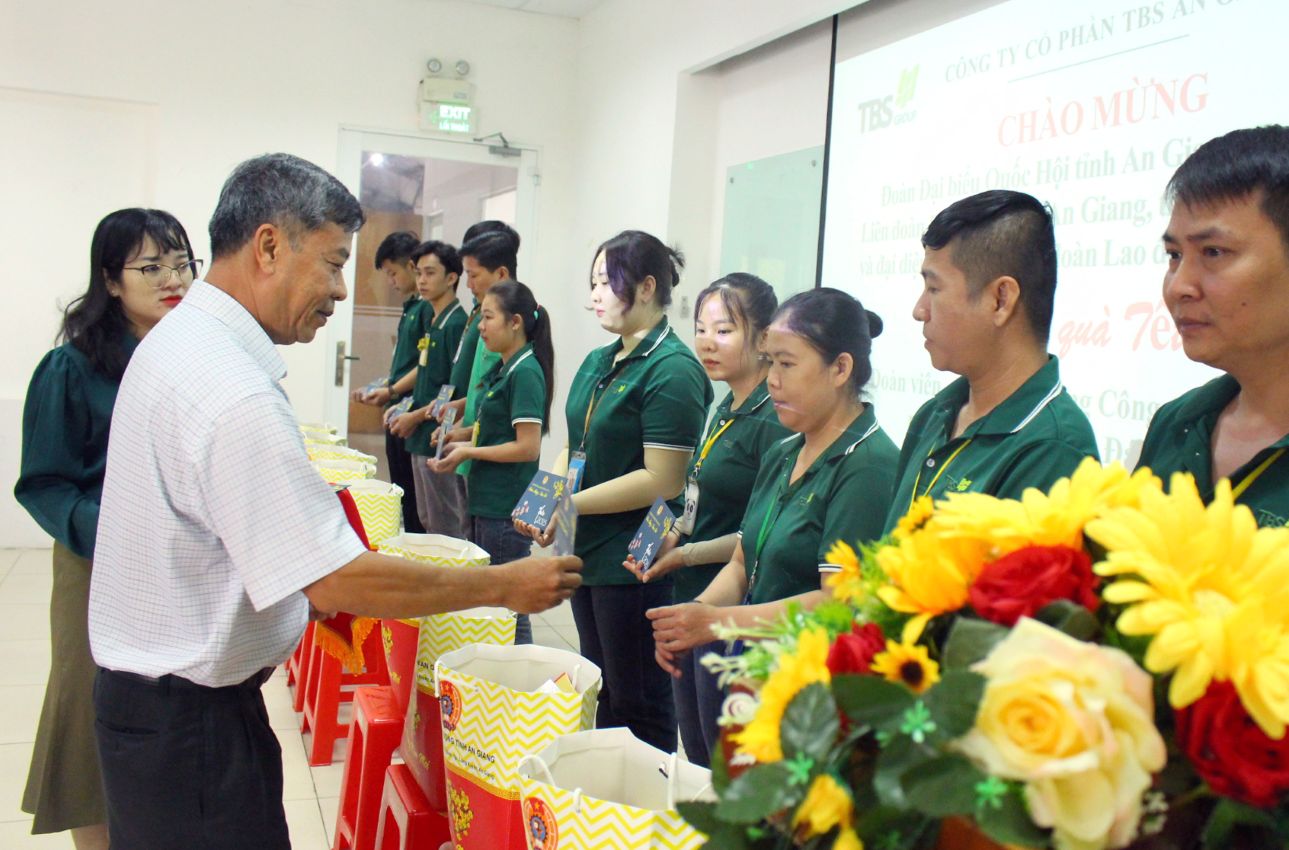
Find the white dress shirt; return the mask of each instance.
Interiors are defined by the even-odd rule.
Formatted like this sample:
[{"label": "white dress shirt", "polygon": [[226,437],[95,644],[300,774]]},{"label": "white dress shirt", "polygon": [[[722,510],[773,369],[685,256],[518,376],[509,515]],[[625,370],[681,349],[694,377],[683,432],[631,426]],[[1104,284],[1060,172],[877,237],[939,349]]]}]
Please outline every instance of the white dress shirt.
[{"label": "white dress shirt", "polygon": [[309,606],[302,589],[359,556],[365,549],[348,524],[338,499],[309,463],[297,422],[280,382],[286,365],[262,328],[237,301],[210,283],[197,281],[180,304],[148,333],[134,354],[123,379],[113,415],[89,605],[89,631],[94,658],[101,667],[151,676],[174,674],[200,684],[217,687],[239,683],[261,669],[284,661],[307,625]]}]

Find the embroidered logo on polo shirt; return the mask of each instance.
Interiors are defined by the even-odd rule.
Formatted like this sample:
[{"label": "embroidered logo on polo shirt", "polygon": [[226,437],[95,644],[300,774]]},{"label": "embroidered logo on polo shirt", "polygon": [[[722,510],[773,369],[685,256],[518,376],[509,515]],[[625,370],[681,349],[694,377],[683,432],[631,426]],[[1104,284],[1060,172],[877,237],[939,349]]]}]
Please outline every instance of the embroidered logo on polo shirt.
[{"label": "embroidered logo on polo shirt", "polygon": [[624,383],[620,383],[617,388],[616,392],[620,394],[623,393],[627,389],[627,385]]},{"label": "embroidered logo on polo shirt", "polygon": [[968,490],[972,484],[972,480],[965,478],[959,480],[954,489],[957,492],[964,492]]}]

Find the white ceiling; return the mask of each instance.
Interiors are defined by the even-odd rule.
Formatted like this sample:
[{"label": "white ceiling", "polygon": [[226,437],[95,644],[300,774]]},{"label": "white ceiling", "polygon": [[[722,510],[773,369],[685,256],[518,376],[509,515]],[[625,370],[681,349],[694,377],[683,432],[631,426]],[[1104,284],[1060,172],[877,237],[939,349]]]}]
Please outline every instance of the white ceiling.
[{"label": "white ceiling", "polygon": [[603,0],[462,0],[466,2],[471,2],[533,13],[546,14],[574,18],[581,18],[601,3]]}]

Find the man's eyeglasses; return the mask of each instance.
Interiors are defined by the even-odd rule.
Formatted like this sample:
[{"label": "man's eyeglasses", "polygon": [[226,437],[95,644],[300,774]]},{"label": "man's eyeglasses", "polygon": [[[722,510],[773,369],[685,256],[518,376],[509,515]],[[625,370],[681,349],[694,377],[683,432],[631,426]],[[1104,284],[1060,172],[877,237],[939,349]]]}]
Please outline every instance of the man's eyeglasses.
[{"label": "man's eyeglasses", "polygon": [[183,284],[191,283],[200,274],[203,264],[203,260],[192,260],[173,267],[162,264],[148,264],[138,267],[123,267],[141,273],[145,281],[155,288],[160,288],[168,283],[173,275]]}]

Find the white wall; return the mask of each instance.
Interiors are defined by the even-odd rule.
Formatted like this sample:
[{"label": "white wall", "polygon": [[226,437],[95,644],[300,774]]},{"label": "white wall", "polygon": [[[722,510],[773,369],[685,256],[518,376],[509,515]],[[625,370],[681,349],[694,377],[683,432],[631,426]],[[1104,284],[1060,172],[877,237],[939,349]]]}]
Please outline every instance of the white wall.
[{"label": "white wall", "polygon": [[[558,385],[566,387],[586,351],[609,340],[585,310],[586,276],[595,244],[626,227],[645,229],[683,245],[691,257],[684,292],[691,295],[714,273],[717,256],[711,245],[715,138],[678,134],[678,126],[716,129],[715,116],[693,115],[713,77],[694,73],[856,5],[855,0],[609,0],[580,21],[444,0],[208,0],[194,4],[154,0],[48,0],[39,4],[0,0],[0,88],[133,103],[156,114],[144,132],[152,170],[138,191],[119,190],[110,179],[45,179],[62,158],[29,144],[27,151],[40,164],[5,186],[7,206],[23,211],[22,226],[0,229],[0,250],[8,272],[0,282],[9,316],[6,366],[0,373],[0,545],[37,545],[45,539],[7,493],[18,458],[18,412],[27,379],[57,329],[56,297],[79,291],[91,223],[108,210],[143,203],[171,210],[187,225],[199,254],[208,254],[205,226],[223,180],[236,162],[267,150],[287,150],[334,170],[340,126],[415,131],[414,93],[426,57],[472,62],[482,134],[502,130],[513,143],[541,148],[541,177],[535,233],[525,233],[525,273],[555,316]],[[321,415],[331,355],[317,343],[284,349],[290,372],[286,385],[303,419]],[[80,138],[78,167],[99,166],[100,134],[92,131]],[[27,138],[6,112],[0,114],[0,132],[22,145]],[[564,438],[561,389],[547,458]],[[59,234],[55,249],[33,253],[31,247],[45,231]]]},{"label": "white wall", "polygon": [[[0,349],[5,356],[0,387],[0,545],[41,545],[46,539],[12,499],[10,488],[17,468],[20,401],[34,365],[51,344],[59,319],[54,303],[83,289],[91,226],[105,212],[124,206],[153,205],[173,211],[186,226],[200,256],[208,256],[206,224],[224,178],[238,161],[269,150],[288,150],[334,171],[341,125],[408,131],[416,129],[416,88],[428,57],[471,61],[482,134],[502,130],[513,143],[541,146],[543,176],[530,274],[534,280],[567,278],[568,222],[573,218],[574,90],[577,21],[446,0],[211,0],[177,3],[160,0],[46,0],[40,3],[0,3],[0,101],[0,106],[23,97],[42,105],[68,94],[89,105],[80,115],[59,120],[70,128],[52,148],[45,127],[37,133],[15,108],[0,110],[1,153],[26,158],[31,167],[5,168],[5,208],[22,219],[0,229],[0,251],[7,269],[0,281],[7,319]],[[302,418],[319,417],[330,359],[320,343],[283,349],[289,368],[287,388]],[[122,100],[156,116],[141,125],[152,173],[131,184],[120,176],[120,119],[97,117]]]}]

